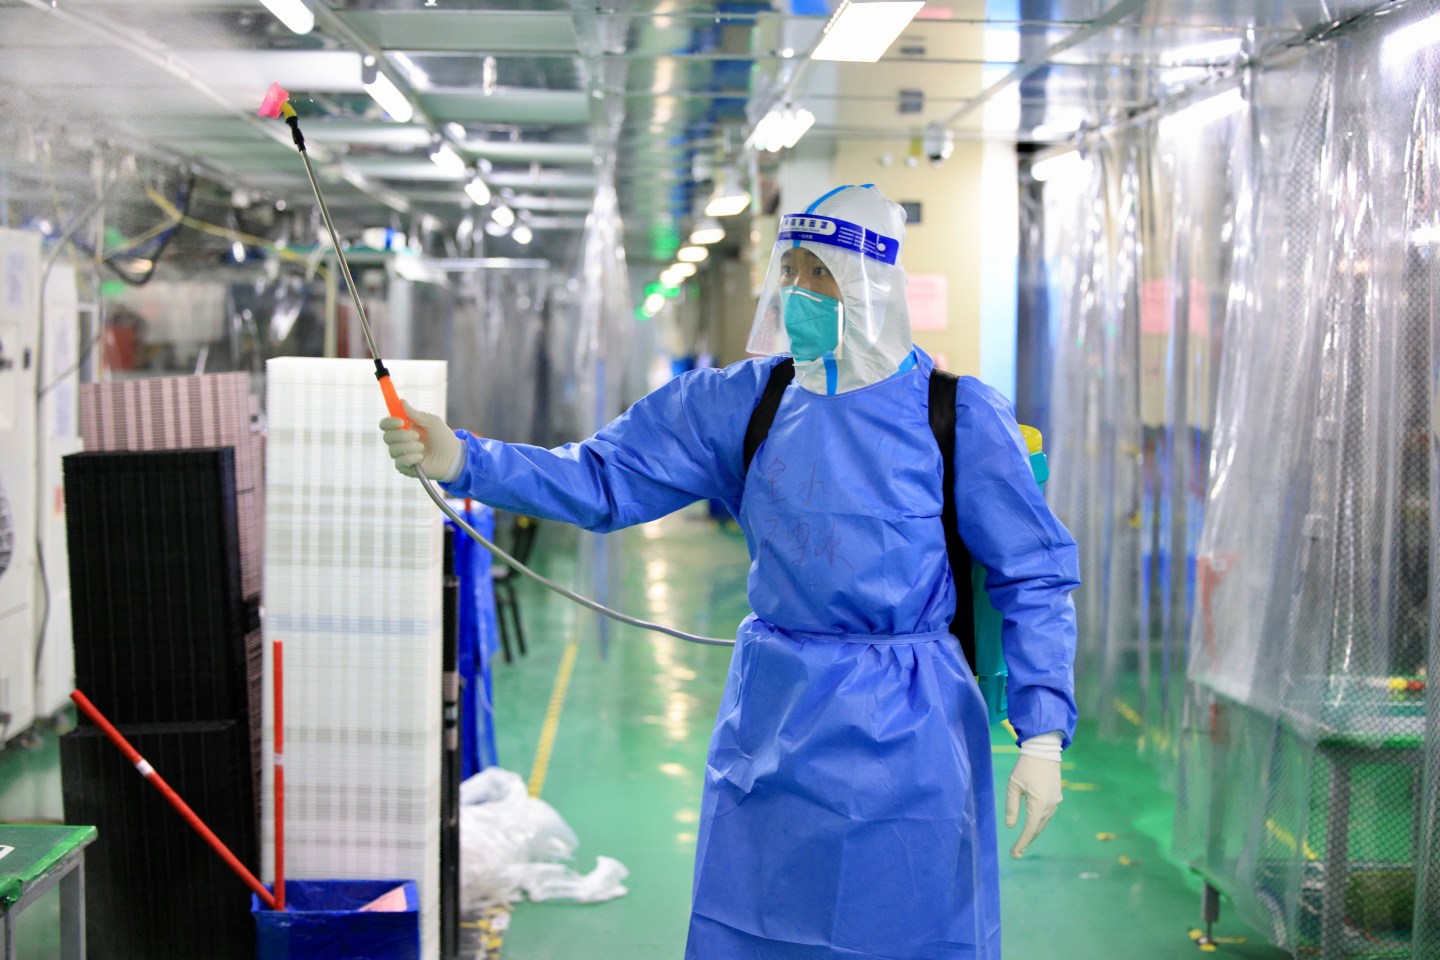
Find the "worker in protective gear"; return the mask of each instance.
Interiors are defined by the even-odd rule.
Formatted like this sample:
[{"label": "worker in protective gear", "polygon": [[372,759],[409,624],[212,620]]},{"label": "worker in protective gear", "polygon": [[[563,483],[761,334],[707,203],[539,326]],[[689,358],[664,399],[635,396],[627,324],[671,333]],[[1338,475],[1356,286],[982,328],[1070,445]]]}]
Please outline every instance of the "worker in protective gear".
[{"label": "worker in protective gear", "polygon": [[[867,186],[839,188],[783,221],[748,347],[764,357],[682,375],[643,399],[588,440],[550,450],[453,433],[439,417],[406,408],[415,429],[389,418],[380,423],[401,472],[420,464],[455,497],[471,497],[507,510],[609,531],[658,518],[701,498],[721,499],[744,530],[752,561],[747,590],[754,613],[742,622],[708,758],[686,956],[692,960],[815,960],[833,957],[899,960],[1000,957],[997,842],[987,708],[958,643],[947,631],[956,597],[941,523],[942,463],[928,420],[928,378],[934,362],[912,343],[899,256],[905,222],[902,209]],[[1014,827],[1024,800],[1026,825],[1011,853],[1021,855],[1060,803],[1060,754],[1075,728],[1072,664],[1076,626],[1069,594],[1078,584],[1077,546],[1041,497],[1011,407],[997,392],[971,377],[957,388],[954,490],[960,537],[987,571],[986,589],[1003,617],[1011,718],[1021,749],[1009,786],[1006,825]],[[747,425],[780,354],[795,358],[795,380],[786,388],[769,433],[746,470],[742,448]]]}]

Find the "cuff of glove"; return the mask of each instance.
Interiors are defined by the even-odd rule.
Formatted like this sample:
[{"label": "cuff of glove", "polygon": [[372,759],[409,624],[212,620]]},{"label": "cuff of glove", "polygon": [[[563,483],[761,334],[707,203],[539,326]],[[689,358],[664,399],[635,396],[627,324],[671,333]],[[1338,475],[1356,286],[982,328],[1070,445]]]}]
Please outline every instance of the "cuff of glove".
[{"label": "cuff of glove", "polygon": [[1060,762],[1062,758],[1062,752],[1063,734],[1059,731],[1054,731],[1032,737],[1020,743],[1020,753],[1023,755]]},{"label": "cuff of glove", "polygon": [[462,437],[457,433],[458,444],[455,451],[455,455],[449,467],[439,476],[432,478],[438,482],[447,484],[453,482],[459,478],[463,472],[467,459],[468,445]]}]

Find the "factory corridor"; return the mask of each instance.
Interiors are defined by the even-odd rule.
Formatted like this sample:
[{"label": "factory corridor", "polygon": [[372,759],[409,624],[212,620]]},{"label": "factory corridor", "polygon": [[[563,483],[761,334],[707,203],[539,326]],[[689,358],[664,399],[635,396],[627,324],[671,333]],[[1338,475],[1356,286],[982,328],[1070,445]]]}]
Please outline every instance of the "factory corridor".
[{"label": "factory corridor", "polygon": [[[500,954],[510,960],[678,960],[684,949],[702,776],[710,729],[724,684],[730,652],[620,627],[611,632],[608,658],[599,658],[594,621],[584,624],[558,716],[555,710],[557,679],[565,675],[568,641],[575,636],[578,608],[527,583],[520,587],[530,654],[496,668],[495,695],[501,764],[541,782],[543,799],[556,807],[581,838],[575,868],[588,872],[599,854],[617,858],[629,868],[628,896],[604,904],[521,903],[498,937]],[[1188,934],[1199,925],[1200,883],[1182,867],[1166,858],[1175,795],[1163,789],[1152,766],[1135,756],[1135,741],[1101,741],[1083,716],[1075,744],[1065,755],[1066,799],[1048,829],[1022,861],[1001,856],[1005,956],[1022,960],[1062,956],[1075,960],[1177,960],[1201,953]],[[711,635],[726,635],[744,614],[745,544],[738,530],[718,530],[699,506],[609,537],[617,570],[624,571],[616,606],[660,622]],[[1226,905],[1216,931],[1221,956],[1267,960],[1288,956],[1236,919]],[[537,551],[541,571],[566,581],[573,567],[577,533],[547,524]],[[994,729],[996,782],[1003,786],[1018,751],[1004,728]],[[549,731],[554,737],[547,763],[536,765]],[[1019,832],[1004,830],[1002,806],[1002,852]]]}]

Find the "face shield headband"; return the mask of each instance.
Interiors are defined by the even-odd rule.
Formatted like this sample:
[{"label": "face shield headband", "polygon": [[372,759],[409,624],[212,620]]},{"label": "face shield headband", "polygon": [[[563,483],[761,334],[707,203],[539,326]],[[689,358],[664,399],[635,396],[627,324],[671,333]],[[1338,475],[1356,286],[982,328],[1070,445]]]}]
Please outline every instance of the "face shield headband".
[{"label": "face shield headband", "polygon": [[898,259],[899,244],[896,240],[847,221],[810,214],[790,214],[782,218],[776,245],[790,243],[798,247],[802,242],[828,245],[851,251],[878,262],[893,266]]}]

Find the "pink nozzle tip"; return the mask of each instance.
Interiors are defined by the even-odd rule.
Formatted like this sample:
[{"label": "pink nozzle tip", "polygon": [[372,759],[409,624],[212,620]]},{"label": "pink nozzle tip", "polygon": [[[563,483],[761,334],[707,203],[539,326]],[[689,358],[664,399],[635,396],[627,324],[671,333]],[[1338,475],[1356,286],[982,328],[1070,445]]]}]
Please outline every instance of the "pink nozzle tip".
[{"label": "pink nozzle tip", "polygon": [[284,104],[289,98],[289,94],[278,83],[272,83],[266,94],[256,115],[263,117],[279,118]]}]

